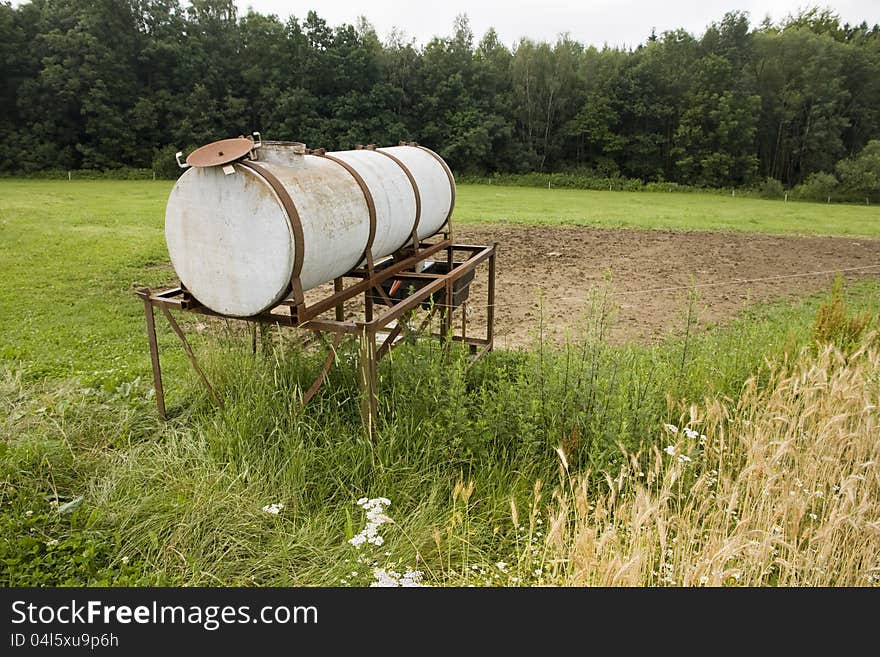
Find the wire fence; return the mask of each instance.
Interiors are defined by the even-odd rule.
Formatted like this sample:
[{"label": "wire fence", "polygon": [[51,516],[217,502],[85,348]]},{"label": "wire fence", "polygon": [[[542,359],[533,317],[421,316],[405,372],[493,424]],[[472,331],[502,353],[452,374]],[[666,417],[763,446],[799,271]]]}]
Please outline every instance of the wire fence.
[{"label": "wire fence", "polygon": [[[625,297],[646,294],[662,293],[692,290],[733,285],[746,285],[754,283],[778,281],[789,279],[832,275],[862,271],[873,269],[880,269],[880,263],[863,266],[822,270],[753,278],[738,278],[712,282],[683,285],[647,288],[634,290],[612,290],[611,295],[618,297]],[[511,302],[497,302],[493,304],[483,303],[475,304],[468,300],[468,308],[476,307],[485,308],[493,307],[497,308],[534,306],[537,302],[533,300],[527,300]],[[588,296],[554,296],[553,300],[566,301],[588,301]],[[433,303],[440,308],[450,307],[443,303]]]}]

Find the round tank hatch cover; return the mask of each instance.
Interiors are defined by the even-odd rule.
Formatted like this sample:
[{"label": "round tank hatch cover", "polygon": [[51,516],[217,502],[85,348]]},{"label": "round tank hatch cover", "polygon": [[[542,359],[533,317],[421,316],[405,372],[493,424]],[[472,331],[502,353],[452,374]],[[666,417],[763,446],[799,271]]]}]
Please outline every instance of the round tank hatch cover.
[{"label": "round tank hatch cover", "polygon": [[206,167],[224,165],[242,158],[254,148],[254,143],[251,139],[240,137],[213,142],[200,147],[188,155],[185,162],[194,167]]}]

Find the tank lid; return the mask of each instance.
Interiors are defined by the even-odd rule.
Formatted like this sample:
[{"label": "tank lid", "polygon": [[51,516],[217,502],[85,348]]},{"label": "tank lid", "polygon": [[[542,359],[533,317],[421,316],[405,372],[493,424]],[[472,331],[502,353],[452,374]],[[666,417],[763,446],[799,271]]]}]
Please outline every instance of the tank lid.
[{"label": "tank lid", "polygon": [[256,146],[250,138],[240,137],[239,138],[227,139],[213,142],[198,148],[188,155],[185,162],[194,167],[206,167],[223,165],[240,159],[248,155]]}]

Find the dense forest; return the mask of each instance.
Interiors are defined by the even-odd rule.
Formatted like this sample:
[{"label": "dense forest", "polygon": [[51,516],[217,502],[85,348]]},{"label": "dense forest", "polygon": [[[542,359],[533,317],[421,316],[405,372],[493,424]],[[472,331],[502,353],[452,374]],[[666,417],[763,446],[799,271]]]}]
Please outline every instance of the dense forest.
[{"label": "dense forest", "polygon": [[749,185],[772,177],[787,186],[837,177],[854,185],[880,185],[880,114],[880,27],[843,24],[831,10],[810,9],[776,23],[751,24],[746,13],[727,13],[698,36],[682,30],[646,35],[644,44],[632,49],[585,46],[572,33],[550,43],[522,39],[509,49],[492,29],[478,40],[462,15],[445,35],[420,46],[398,31],[382,40],[365,18],[354,25],[330,26],[315,13],[289,18],[250,12],[239,16],[231,0],[194,0],[184,6],[177,0],[38,0],[15,7],[0,3],[0,172],[22,172],[61,169],[167,166],[175,150],[260,129],[265,138],[303,141],[314,147],[349,148],[358,143],[392,143],[411,138],[437,149],[460,172],[588,171],[598,175],[680,182],[700,186]]}]

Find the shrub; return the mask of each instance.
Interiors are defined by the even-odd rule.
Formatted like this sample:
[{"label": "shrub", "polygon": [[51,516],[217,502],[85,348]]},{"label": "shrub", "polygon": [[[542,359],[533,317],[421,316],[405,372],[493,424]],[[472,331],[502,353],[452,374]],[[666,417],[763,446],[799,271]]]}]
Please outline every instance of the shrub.
[{"label": "shrub", "polygon": [[861,200],[880,197],[880,140],[871,140],[858,155],[838,162],[836,167],[843,186],[849,194]]},{"label": "shrub", "polygon": [[756,189],[757,194],[761,197],[771,199],[783,197],[785,191],[781,182],[774,178],[766,177],[763,182],[759,183]]},{"label": "shrub", "polygon": [[177,179],[182,171],[177,164],[175,159],[175,155],[178,149],[173,146],[169,145],[156,150],[153,160],[152,165],[153,170],[157,178],[173,180]]},{"label": "shrub", "polygon": [[489,177],[471,176],[457,176],[457,182],[466,184],[471,183],[481,184],[486,183],[512,186],[577,189],[603,191],[642,191],[645,187],[642,180],[616,176],[604,177],[591,170],[574,171],[554,173],[542,173],[536,172],[521,174],[495,173]]},{"label": "shrub", "polygon": [[826,202],[830,202],[832,194],[836,191],[838,184],[838,180],[834,175],[823,172],[816,172],[807,177],[805,181],[794,188],[793,192],[794,196],[800,199]]},{"label": "shrub", "polygon": [[819,307],[814,325],[813,336],[814,341],[819,348],[823,347],[828,344],[834,344],[844,352],[849,351],[858,343],[863,333],[870,323],[872,317],[867,313],[861,313],[850,316],[843,295],[843,278],[838,274],[834,283],[830,299]]},{"label": "shrub", "polygon": [[[152,169],[125,167],[112,169],[103,170],[89,169],[75,169],[71,170],[57,169],[45,169],[27,173],[26,178],[42,180],[148,180],[153,177]],[[5,176],[2,177],[19,177],[17,175]]]}]

